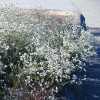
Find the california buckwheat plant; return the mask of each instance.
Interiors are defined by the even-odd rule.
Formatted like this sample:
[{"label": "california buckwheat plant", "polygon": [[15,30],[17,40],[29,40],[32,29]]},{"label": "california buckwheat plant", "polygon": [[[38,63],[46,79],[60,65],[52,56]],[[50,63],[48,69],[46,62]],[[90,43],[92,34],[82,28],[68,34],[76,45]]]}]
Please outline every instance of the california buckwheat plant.
[{"label": "california buckwheat plant", "polygon": [[[64,17],[49,15],[48,11],[32,10],[31,12],[29,11],[22,10],[22,13],[19,9],[13,8],[14,9],[9,8],[7,9],[0,9],[0,75],[1,73],[0,80],[0,84],[2,84],[2,86],[0,86],[0,96],[4,99],[9,98],[9,100],[56,100],[55,94],[59,92],[59,87],[61,87],[68,84],[72,84],[74,82],[79,83],[72,77],[75,76],[73,73],[78,70],[80,71],[83,70],[88,57],[92,56],[95,54],[93,46],[91,45],[93,41],[93,38],[90,32],[82,30],[81,26],[75,25],[74,26],[72,22],[73,18],[72,16],[66,16]],[[30,96],[31,99],[26,99]],[[27,96],[26,94],[27,91]]]}]

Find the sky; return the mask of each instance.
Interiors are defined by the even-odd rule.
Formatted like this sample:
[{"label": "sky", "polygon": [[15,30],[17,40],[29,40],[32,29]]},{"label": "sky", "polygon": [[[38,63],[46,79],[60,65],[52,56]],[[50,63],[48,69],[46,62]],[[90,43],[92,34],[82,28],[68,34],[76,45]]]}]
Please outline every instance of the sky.
[{"label": "sky", "polygon": [[16,0],[16,5],[20,7],[31,8],[41,7],[42,8],[54,9],[67,10],[77,10],[77,6],[76,8],[73,3],[72,4],[71,0]]},{"label": "sky", "polygon": [[77,11],[83,13],[86,19],[86,24],[91,27],[100,27],[100,0],[0,0],[0,4],[4,5],[2,4],[5,3],[7,7],[7,3],[8,5],[10,1],[10,3],[15,3],[16,6],[22,8],[39,8],[37,7],[44,8],[53,9],[64,10],[68,10]]},{"label": "sky", "polygon": [[71,0],[0,0],[0,4],[3,6],[6,6],[12,3],[13,4],[14,4],[19,7],[24,8],[34,8],[41,7],[45,8],[58,9],[63,9],[61,10],[68,9],[75,10],[78,8],[76,7],[75,7],[73,3],[72,4]]}]

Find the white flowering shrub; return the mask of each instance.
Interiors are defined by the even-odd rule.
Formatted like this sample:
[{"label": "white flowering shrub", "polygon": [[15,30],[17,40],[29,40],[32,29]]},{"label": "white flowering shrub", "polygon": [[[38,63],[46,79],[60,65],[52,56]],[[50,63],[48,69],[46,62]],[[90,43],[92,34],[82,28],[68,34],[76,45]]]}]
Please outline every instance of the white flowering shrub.
[{"label": "white flowering shrub", "polygon": [[[72,16],[65,16],[64,18],[55,16],[50,16],[46,13],[41,13],[41,11],[33,11],[32,14],[28,14],[18,12],[15,8],[10,10],[10,8],[8,9],[1,9],[0,12],[0,74],[4,77],[0,77],[0,82],[4,85],[0,86],[0,94],[3,95],[4,91],[8,90],[6,88],[10,89],[9,94],[10,92],[10,96],[12,96],[12,100],[14,96],[14,90],[19,89],[20,91],[29,92],[31,97],[35,100],[44,100],[46,99],[55,100],[55,93],[58,93],[60,85],[61,86],[63,86],[67,84],[67,83],[71,84],[73,82],[78,82],[72,76],[72,72],[73,73],[78,70],[83,70],[86,62],[87,58],[95,54],[93,46],[90,44],[93,42],[93,38],[89,32],[82,30],[81,31],[81,26],[75,25],[71,22],[73,20]],[[23,99],[24,100],[26,100],[24,94]],[[13,100],[17,100],[19,100],[15,95],[16,99]]]}]

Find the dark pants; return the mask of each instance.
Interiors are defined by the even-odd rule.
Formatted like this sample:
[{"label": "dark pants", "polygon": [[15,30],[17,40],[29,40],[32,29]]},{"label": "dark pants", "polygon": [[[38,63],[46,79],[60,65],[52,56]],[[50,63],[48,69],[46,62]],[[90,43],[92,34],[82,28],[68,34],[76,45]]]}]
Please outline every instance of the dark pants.
[{"label": "dark pants", "polygon": [[87,30],[87,28],[85,22],[85,18],[82,13],[80,16],[80,24],[85,31]]}]

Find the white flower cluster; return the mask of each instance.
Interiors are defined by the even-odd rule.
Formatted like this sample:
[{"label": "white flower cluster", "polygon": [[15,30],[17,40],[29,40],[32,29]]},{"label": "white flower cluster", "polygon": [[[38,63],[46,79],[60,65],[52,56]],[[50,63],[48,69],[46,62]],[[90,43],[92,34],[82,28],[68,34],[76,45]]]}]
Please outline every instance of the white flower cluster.
[{"label": "white flower cluster", "polygon": [[[37,91],[42,91],[44,99],[47,95],[48,97],[51,95],[56,92],[58,92],[58,88],[62,83],[66,85],[66,82],[71,80],[71,73],[76,70],[79,69],[83,69],[83,65],[85,64],[86,59],[94,54],[94,50],[92,44],[91,46],[92,40],[93,40],[91,35],[90,32],[86,32],[80,29],[82,28],[78,26],[68,22],[68,16],[66,17],[64,21],[60,22],[59,21],[57,17],[45,15],[45,14],[38,13],[30,14],[31,15],[26,14],[22,14],[18,13],[16,9],[1,9],[0,12],[0,54],[4,53],[7,58],[8,55],[8,61],[6,64],[1,60],[6,66],[12,65],[10,67],[12,71],[16,72],[16,73],[19,79],[24,79],[19,81],[25,81],[25,85],[30,86],[33,92],[32,92],[35,96],[39,95]],[[1,58],[5,58],[1,54]],[[18,73],[17,70],[13,68],[18,68]],[[10,53],[7,51],[12,50]],[[50,94],[50,90],[52,91]],[[46,92],[48,92],[49,96]],[[14,66],[16,65],[17,67]]]}]

